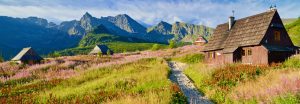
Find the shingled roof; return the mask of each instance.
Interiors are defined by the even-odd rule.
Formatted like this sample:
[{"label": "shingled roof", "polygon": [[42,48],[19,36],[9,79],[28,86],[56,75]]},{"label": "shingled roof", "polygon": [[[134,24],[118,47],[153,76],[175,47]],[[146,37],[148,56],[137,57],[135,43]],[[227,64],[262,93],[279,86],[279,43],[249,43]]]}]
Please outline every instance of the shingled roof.
[{"label": "shingled roof", "polygon": [[24,48],[11,60],[15,61],[22,60],[42,60],[43,58],[38,55],[31,47],[26,47],[28,48]]},{"label": "shingled roof", "polygon": [[255,45],[259,45],[267,31],[268,28],[273,18],[276,13],[278,14],[276,10],[274,10],[265,12],[259,14],[236,20],[230,31],[229,29],[228,22],[223,24],[218,25],[214,32],[212,37],[207,44],[203,50],[204,51],[208,51],[224,49],[229,49],[244,46]]},{"label": "shingled roof", "polygon": [[89,54],[98,54],[100,52],[105,55],[108,53],[109,50],[111,55],[112,53],[113,55],[113,51],[109,49],[109,47],[105,45],[96,45],[94,48]]}]

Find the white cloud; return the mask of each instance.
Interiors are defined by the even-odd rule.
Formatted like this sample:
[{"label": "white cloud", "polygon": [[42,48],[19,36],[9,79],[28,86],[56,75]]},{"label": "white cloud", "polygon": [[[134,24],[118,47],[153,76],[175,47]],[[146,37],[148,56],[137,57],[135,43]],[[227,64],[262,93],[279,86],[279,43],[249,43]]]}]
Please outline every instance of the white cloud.
[{"label": "white cloud", "polygon": [[[113,16],[119,14],[128,14],[133,18],[139,21],[143,21],[145,23],[153,25],[161,21],[166,21],[170,23],[174,23],[176,21],[183,21],[191,23],[198,24],[208,25],[214,27],[218,24],[223,23],[227,21],[227,17],[231,15],[231,10],[235,10],[236,18],[240,18],[258,13],[267,10],[270,4],[275,2],[267,2],[263,0],[251,0],[225,1],[222,2],[214,0],[193,0],[189,1],[171,0],[120,0],[116,1],[102,0],[53,0],[49,1],[41,0],[42,1],[34,0],[24,0],[20,1],[14,0],[9,0],[5,1],[0,1],[0,15],[19,17],[37,16],[51,20],[61,20],[59,21],[78,19],[87,11],[91,13],[94,17],[109,16]],[[281,1],[278,5],[278,9],[280,14],[283,18],[296,17],[300,16],[299,12],[300,8],[296,5],[300,5],[299,1],[294,0],[294,1],[287,0],[285,1]]]}]

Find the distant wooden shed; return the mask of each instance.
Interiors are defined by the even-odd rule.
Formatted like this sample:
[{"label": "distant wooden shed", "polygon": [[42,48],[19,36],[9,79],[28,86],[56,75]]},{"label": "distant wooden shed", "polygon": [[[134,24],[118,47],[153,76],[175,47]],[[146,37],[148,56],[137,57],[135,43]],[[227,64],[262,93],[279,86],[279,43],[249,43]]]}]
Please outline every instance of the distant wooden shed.
[{"label": "distant wooden shed", "polygon": [[203,45],[207,43],[208,41],[202,36],[200,36],[200,37],[195,40],[197,41],[194,41],[194,44],[197,45]]},{"label": "distant wooden shed", "polygon": [[26,47],[28,48],[24,48],[11,60],[19,63],[29,64],[33,64],[40,63],[43,58],[36,53],[31,47]]},{"label": "distant wooden shed", "polygon": [[102,53],[102,55],[108,55],[108,53],[111,55],[113,55],[113,51],[111,49],[110,50],[108,46],[104,45],[96,45],[93,50],[88,54],[93,55],[98,55],[98,53]]}]

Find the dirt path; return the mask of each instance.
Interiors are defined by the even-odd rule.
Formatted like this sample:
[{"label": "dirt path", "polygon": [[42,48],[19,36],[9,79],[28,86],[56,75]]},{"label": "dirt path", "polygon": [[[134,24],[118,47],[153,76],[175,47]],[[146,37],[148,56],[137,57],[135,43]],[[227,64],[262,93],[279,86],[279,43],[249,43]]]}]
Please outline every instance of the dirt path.
[{"label": "dirt path", "polygon": [[182,72],[184,68],[186,65],[182,63],[176,62],[168,62],[170,69],[171,67],[172,74],[170,75],[170,79],[175,83],[177,83],[184,94],[187,97],[190,104],[214,104],[206,98],[200,93],[199,93],[197,89],[189,78]]}]

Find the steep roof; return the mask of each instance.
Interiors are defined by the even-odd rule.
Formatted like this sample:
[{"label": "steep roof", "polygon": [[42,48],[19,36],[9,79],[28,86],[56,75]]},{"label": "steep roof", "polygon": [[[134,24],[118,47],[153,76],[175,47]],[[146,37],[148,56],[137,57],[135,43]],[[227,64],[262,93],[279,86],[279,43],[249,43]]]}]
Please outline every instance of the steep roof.
[{"label": "steep roof", "polygon": [[207,51],[216,50],[227,48],[234,48],[242,46],[256,45],[260,44],[263,38],[266,33],[269,26],[275,14],[279,15],[278,14],[276,10],[273,10],[269,11],[258,14],[244,18],[235,21],[230,31],[228,28],[228,22],[223,24],[218,25],[214,32],[212,37],[207,44],[203,50],[203,51]]},{"label": "steep roof", "polygon": [[110,51],[110,54],[113,54],[113,51],[108,48],[108,46],[104,45],[96,45],[92,51],[91,50],[90,54],[98,54],[100,52],[103,54],[107,54],[108,51]]},{"label": "steep roof", "polygon": [[207,40],[202,36],[198,38],[197,38],[195,42],[196,43],[207,43]]},{"label": "steep roof", "polygon": [[28,48],[24,48],[11,60],[15,61],[20,60],[42,60],[43,58],[38,55],[31,47],[26,47]]}]

